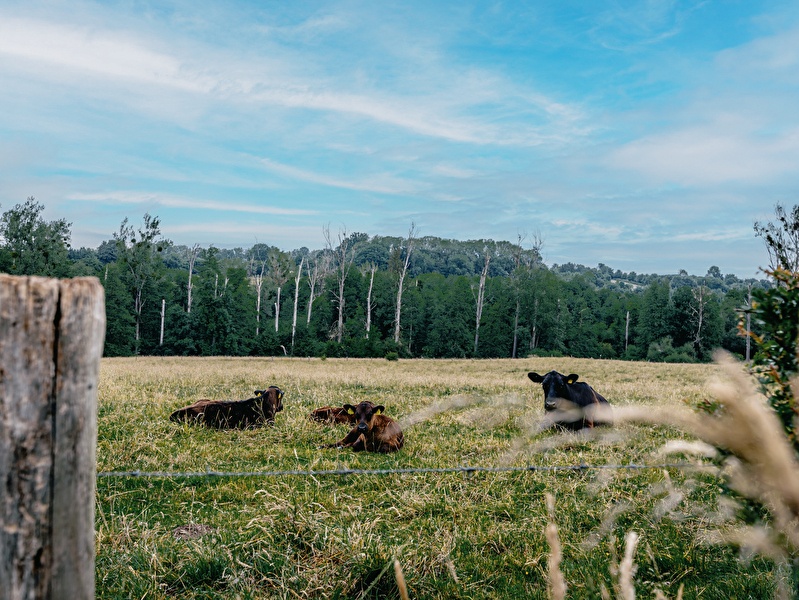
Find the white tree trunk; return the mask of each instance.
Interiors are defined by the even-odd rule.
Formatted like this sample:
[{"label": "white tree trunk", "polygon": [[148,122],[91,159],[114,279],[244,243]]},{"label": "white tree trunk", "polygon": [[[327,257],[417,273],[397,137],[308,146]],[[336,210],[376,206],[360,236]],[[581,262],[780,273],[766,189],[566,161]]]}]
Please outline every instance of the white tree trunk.
[{"label": "white tree trunk", "polygon": [[354,253],[349,246],[350,239],[347,235],[346,229],[340,230],[338,234],[338,247],[334,249],[329,227],[322,230],[326,241],[326,245],[331,255],[336,257],[336,263],[338,287],[336,298],[338,305],[338,316],[336,334],[337,343],[341,343],[343,336],[343,328],[345,301],[344,290],[347,276],[354,260]]},{"label": "white tree trunk", "polygon": [[367,304],[366,327],[366,339],[369,339],[370,332],[371,326],[371,317],[373,306],[372,295],[374,279],[375,273],[377,269],[376,265],[372,264],[370,267],[370,280],[367,297]]},{"label": "white tree trunk", "polygon": [[398,279],[398,284],[397,297],[395,311],[395,317],[394,342],[398,345],[400,341],[401,325],[401,314],[402,298],[404,286],[404,282],[408,269],[414,238],[415,240],[415,224],[412,223],[408,235],[406,246],[406,252],[404,261]]},{"label": "white tree trunk", "polygon": [[275,304],[275,332],[278,332],[279,321],[280,307],[280,303],[281,289],[279,286],[277,289],[277,296]]},{"label": "white tree trunk", "polygon": [[194,267],[200,248],[196,243],[188,252],[188,257],[189,261],[188,270],[187,300],[187,313],[191,313],[192,301],[192,293],[193,287],[192,280]]},{"label": "white tree trunk", "polygon": [[163,346],[164,336],[165,312],[165,299],[162,299],[161,317],[160,330],[160,335],[159,346]]},{"label": "white tree trunk", "polygon": [[295,279],[295,289],[292,324],[291,346],[292,354],[293,355],[297,322],[299,287],[302,274],[302,269],[304,261],[304,257],[303,256],[297,270],[297,275]]},{"label": "white tree trunk", "polygon": [[485,296],[485,288],[490,259],[490,255],[488,249],[485,249],[484,266],[481,273],[478,290],[476,312],[476,325],[474,347],[474,354],[477,356],[479,339],[479,331]]}]

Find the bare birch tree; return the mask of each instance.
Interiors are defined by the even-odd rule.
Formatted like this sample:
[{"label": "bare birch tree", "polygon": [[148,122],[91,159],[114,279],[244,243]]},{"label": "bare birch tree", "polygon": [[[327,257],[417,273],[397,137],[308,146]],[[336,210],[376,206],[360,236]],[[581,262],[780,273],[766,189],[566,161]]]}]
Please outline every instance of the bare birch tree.
[{"label": "bare birch tree", "polygon": [[293,356],[297,322],[298,304],[299,291],[300,283],[304,261],[304,257],[301,257],[301,260],[297,268],[295,282],[295,288],[293,312],[291,342],[291,353]]},{"label": "bare birch tree", "polygon": [[346,280],[354,260],[354,250],[350,245],[350,239],[347,234],[346,228],[340,229],[337,237],[338,245],[334,248],[329,226],[322,229],[326,244],[326,248],[334,259],[338,289],[333,293],[338,306],[338,317],[336,331],[336,340],[339,344],[343,340],[345,299],[344,290]]},{"label": "bare birch tree", "polygon": [[401,316],[402,298],[404,287],[404,283],[407,273],[416,233],[415,224],[411,223],[404,249],[404,258],[403,255],[403,247],[400,246],[397,250],[401,263],[398,270],[398,282],[394,323],[394,342],[398,345],[400,341],[401,323]]},{"label": "bare birch tree", "polygon": [[263,244],[257,244],[250,250],[249,275],[256,287],[256,338],[260,335],[261,308],[263,284],[266,274],[266,266],[268,254]]},{"label": "bare birch tree", "polygon": [[286,254],[276,249],[269,252],[269,259],[270,277],[277,289],[275,307],[275,331],[278,332],[281,301],[281,292],[282,288],[288,280],[291,269],[288,263],[288,258]]},{"label": "bare birch tree", "polygon": [[187,248],[188,270],[187,297],[187,313],[191,313],[193,284],[192,280],[194,268],[196,261],[201,249],[198,243],[191,248]]},{"label": "bare birch tree", "polygon": [[366,325],[365,327],[366,331],[365,336],[367,340],[369,338],[371,327],[371,316],[375,304],[372,296],[375,274],[377,270],[377,265],[371,262],[364,265],[364,274],[368,272],[370,276],[369,284],[366,303]]},{"label": "bare birch tree", "polygon": [[706,307],[710,299],[711,294],[705,286],[701,285],[691,290],[696,304],[689,307],[694,317],[694,321],[696,325],[696,330],[693,342],[695,348],[698,352],[702,344],[703,327]]},{"label": "bare birch tree", "polygon": [[480,277],[476,299],[476,323],[474,345],[474,355],[477,356],[479,340],[479,331],[485,299],[485,289],[487,276],[491,257],[491,253],[487,245],[484,248],[484,265]]},{"label": "bare birch tree", "polygon": [[309,288],[309,297],[307,311],[307,319],[306,323],[310,324],[312,314],[313,302],[323,293],[324,287],[324,280],[330,268],[331,257],[329,253],[325,252],[316,252],[312,258],[310,258],[306,266]]},{"label": "bare birch tree", "polygon": [[[532,270],[540,260],[540,253],[543,246],[543,240],[539,234],[535,234],[533,238],[531,255],[526,259],[523,247],[523,242],[526,236],[521,234],[517,234],[517,242],[514,252],[515,269],[511,276],[516,301],[514,319],[512,354],[512,358],[517,358],[518,348],[518,332],[521,313],[523,289],[530,278]],[[533,315],[530,340],[531,348],[535,348],[538,336],[537,325],[539,301],[537,296],[534,300]]]}]

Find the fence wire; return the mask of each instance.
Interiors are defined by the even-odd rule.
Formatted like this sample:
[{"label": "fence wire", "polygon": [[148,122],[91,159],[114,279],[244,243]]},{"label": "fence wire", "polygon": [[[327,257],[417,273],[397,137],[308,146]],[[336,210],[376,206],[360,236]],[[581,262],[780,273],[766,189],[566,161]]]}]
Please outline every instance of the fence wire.
[{"label": "fence wire", "polygon": [[650,465],[630,463],[626,464],[592,465],[587,464],[542,466],[538,465],[496,467],[464,466],[435,468],[431,467],[388,469],[353,469],[347,468],[323,470],[284,470],[228,472],[211,470],[190,472],[143,471],[139,470],[98,472],[96,477],[101,478],[123,477],[128,478],[191,478],[280,477],[294,476],[309,477],[364,475],[388,475],[460,473],[467,475],[478,473],[547,472],[605,470],[701,469],[713,466],[684,462],[679,463],[665,463]]}]

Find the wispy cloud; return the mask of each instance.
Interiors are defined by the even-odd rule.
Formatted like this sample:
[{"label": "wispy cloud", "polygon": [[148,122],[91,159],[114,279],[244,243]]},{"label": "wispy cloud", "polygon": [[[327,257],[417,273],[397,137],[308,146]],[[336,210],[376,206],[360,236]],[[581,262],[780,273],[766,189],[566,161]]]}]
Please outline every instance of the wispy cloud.
[{"label": "wispy cloud", "polygon": [[206,92],[214,86],[212,80],[188,76],[180,60],[166,53],[153,51],[123,31],[101,31],[73,25],[62,25],[36,20],[3,17],[0,21],[0,52],[18,61],[27,61],[50,67],[49,76],[63,76],[62,69],[71,69],[109,78],[126,80],[198,92]]},{"label": "wispy cloud", "polygon": [[283,164],[267,158],[260,158],[260,163],[268,170],[289,178],[331,187],[360,191],[365,191],[391,195],[413,193],[418,192],[418,185],[410,181],[402,181],[390,176],[380,175],[358,181],[335,178],[312,171]]},{"label": "wispy cloud", "polygon": [[105,193],[72,193],[66,196],[68,200],[101,203],[119,203],[156,206],[225,212],[233,212],[288,216],[313,216],[318,214],[316,210],[311,210],[281,207],[266,205],[244,204],[234,202],[202,200],[179,197],[161,193],[152,193],[129,191],[114,191]]},{"label": "wispy cloud", "polygon": [[[582,118],[578,109],[502,80],[496,74],[471,70],[464,74],[451,74],[452,80],[447,88],[414,89],[411,93],[396,95],[374,90],[354,91],[343,80],[329,76],[320,79],[301,67],[294,59],[252,59],[243,62],[198,44],[190,55],[180,46],[171,47],[161,41],[156,49],[147,38],[126,31],[3,16],[0,20],[0,54],[13,58],[30,76],[35,73],[45,79],[64,80],[65,70],[128,85],[148,86],[190,94],[230,104],[253,106],[273,105],[288,108],[352,115],[420,135],[459,143],[532,146],[559,141],[568,132],[580,131],[574,124]],[[506,126],[496,122],[495,115],[505,113],[514,104],[513,110],[533,111],[546,117],[539,126],[515,122]]]},{"label": "wispy cloud", "polygon": [[799,153],[799,127],[767,134],[751,130],[748,123],[733,123],[737,118],[700,127],[687,127],[676,131],[650,135],[624,145],[609,156],[609,164],[621,168],[637,171],[646,175],[656,182],[672,182],[687,185],[705,185],[741,182],[766,182],[786,174],[795,174]]}]

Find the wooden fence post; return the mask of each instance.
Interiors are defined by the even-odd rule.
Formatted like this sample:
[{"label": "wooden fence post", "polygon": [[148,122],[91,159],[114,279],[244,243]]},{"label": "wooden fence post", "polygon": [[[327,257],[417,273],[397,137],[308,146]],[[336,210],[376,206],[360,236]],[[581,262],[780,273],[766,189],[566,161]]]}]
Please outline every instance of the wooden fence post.
[{"label": "wooden fence post", "polygon": [[105,330],[104,290],[96,277],[61,280],[0,274],[0,600],[35,599],[89,599],[94,597],[94,512],[96,475],[97,387]]}]

